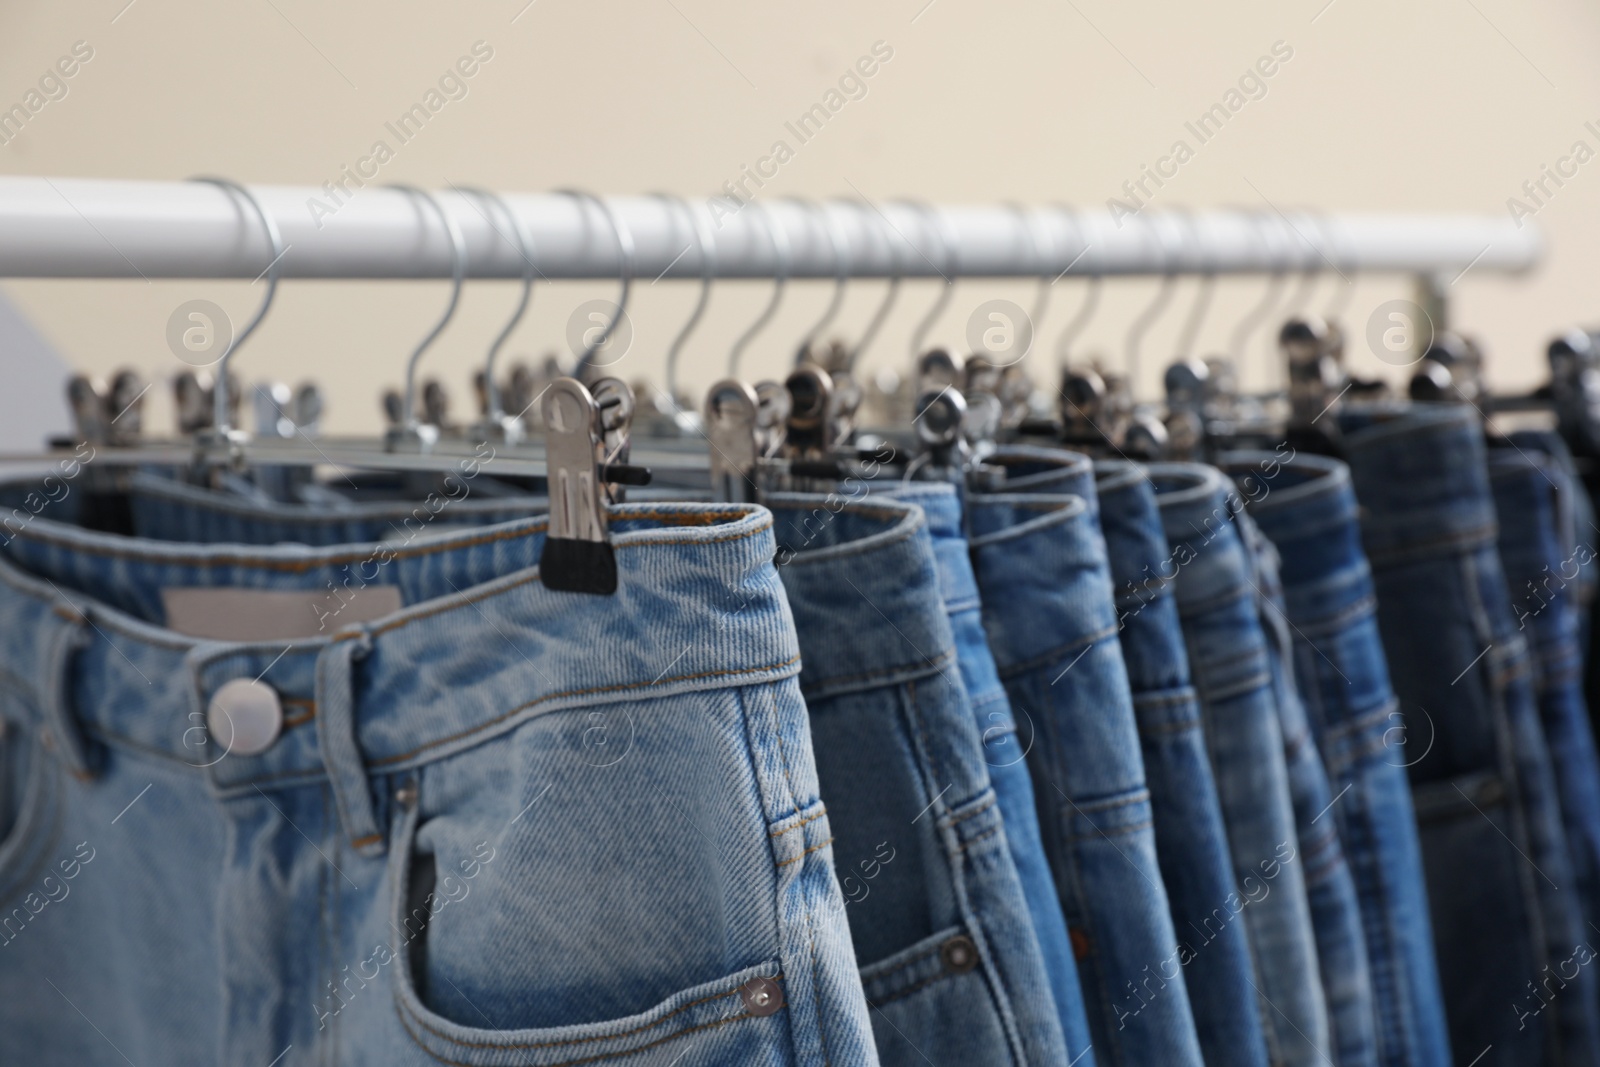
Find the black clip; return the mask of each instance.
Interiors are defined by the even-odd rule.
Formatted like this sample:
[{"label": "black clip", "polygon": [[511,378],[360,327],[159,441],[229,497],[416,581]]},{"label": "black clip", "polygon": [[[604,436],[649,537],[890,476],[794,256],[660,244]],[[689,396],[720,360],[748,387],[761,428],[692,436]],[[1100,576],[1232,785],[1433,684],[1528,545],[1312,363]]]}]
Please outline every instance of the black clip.
[{"label": "black clip", "polygon": [[541,581],[548,589],[607,595],[616,592],[618,581],[614,550],[609,540],[607,505],[621,498],[621,486],[649,484],[650,470],[607,461],[627,456],[627,420],[633,408],[631,392],[619,379],[604,379],[595,385],[601,401],[575,378],[559,378],[548,387],[542,403],[550,510],[548,533],[540,560]]}]

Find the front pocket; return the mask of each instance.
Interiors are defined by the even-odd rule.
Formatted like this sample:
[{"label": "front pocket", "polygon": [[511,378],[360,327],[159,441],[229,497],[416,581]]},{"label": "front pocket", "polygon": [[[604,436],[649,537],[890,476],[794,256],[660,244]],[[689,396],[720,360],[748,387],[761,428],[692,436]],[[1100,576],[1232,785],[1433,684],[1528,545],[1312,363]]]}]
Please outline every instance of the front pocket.
[{"label": "front pocket", "polygon": [[[416,806],[403,817],[390,861],[392,928],[396,932],[394,981],[400,1023],[414,1042],[437,1061],[468,1067],[566,1067],[601,1062],[611,1067],[637,1067],[676,1060],[698,1064],[791,1063],[786,984],[777,960],[767,961],[677,993],[642,1012],[617,1019],[566,1026],[512,1029],[469,1026],[446,1018],[428,1007],[416,976],[426,974],[430,909],[445,907],[424,882],[431,859],[414,854],[420,817]],[[485,953],[484,967],[493,967],[492,953]]]},{"label": "front pocket", "polygon": [[883,1067],[924,1067],[934,1055],[938,1063],[1000,1065],[1013,1063],[1006,1027],[982,967],[977,946],[963,928],[951,926],[901,952],[863,968],[860,974],[869,1005],[876,1044]]},{"label": "front pocket", "polygon": [[0,780],[0,792],[5,793],[6,825],[0,828],[0,905],[5,905],[37,880],[60,833],[61,785],[59,765],[40,743],[38,733],[22,730],[15,721],[5,721],[6,738],[0,744],[4,749],[4,780]]}]

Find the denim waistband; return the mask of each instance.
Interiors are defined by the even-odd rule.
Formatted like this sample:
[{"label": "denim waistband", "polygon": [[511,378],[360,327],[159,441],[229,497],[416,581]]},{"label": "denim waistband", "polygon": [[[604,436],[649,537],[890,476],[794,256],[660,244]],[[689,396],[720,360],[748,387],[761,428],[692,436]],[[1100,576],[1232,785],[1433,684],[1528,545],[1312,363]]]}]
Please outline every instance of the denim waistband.
[{"label": "denim waistband", "polygon": [[1360,487],[1363,534],[1368,555],[1376,566],[1387,560],[1450,546],[1492,545],[1496,537],[1496,517],[1487,479],[1484,434],[1475,411],[1463,405],[1416,405],[1402,414],[1346,434],[1345,449],[1354,484]]},{"label": "denim waistband", "polygon": [[1266,537],[1280,549],[1283,582],[1291,588],[1355,566],[1364,569],[1365,559],[1361,542],[1360,511],[1347,465],[1334,458],[1304,454],[1287,458],[1277,453],[1241,451],[1224,454],[1220,461],[1221,468],[1234,479],[1248,506],[1248,513]]},{"label": "denim waistband", "polygon": [[1253,566],[1243,536],[1235,524],[1235,516],[1242,513],[1245,502],[1224,475],[1212,466],[1190,463],[1156,463],[1147,467],[1161,513],[1162,526],[1171,549],[1163,567],[1173,576],[1182,571],[1186,576],[1176,589],[1180,612],[1186,617],[1220,603],[1252,594]]},{"label": "denim waistband", "polygon": [[1100,511],[1100,525],[1105,537],[1119,610],[1137,609],[1170,592],[1171,574],[1162,566],[1169,552],[1154,488],[1145,469],[1132,462],[1123,460],[1102,460],[1095,463]]},{"label": "denim waistband", "polygon": [[1000,491],[1010,493],[1045,493],[1081,496],[1092,515],[1097,513],[1094,463],[1088,456],[1063,449],[1037,446],[1013,445],[1000,447],[983,457],[984,464],[1002,467],[1006,476]]},{"label": "denim waistband", "polygon": [[[356,756],[371,774],[396,771],[439,759],[507,732],[534,715],[609,701],[758,683],[797,674],[800,656],[782,587],[771,564],[775,546],[771,515],[756,505],[620,505],[610,513],[620,581],[614,596],[552,592],[537,580],[547,521],[541,518],[418,540],[401,548],[370,544],[329,548],[178,544],[89,532],[38,517],[16,535],[0,558],[0,682],[19,691],[46,717],[73,719],[89,734],[202,768],[223,794],[317,778],[336,760]],[[163,627],[160,588],[195,586],[244,590],[321,590],[339,585],[354,601],[376,585],[398,587],[404,608],[359,625],[333,626],[315,638],[239,643],[186,636]],[[209,701],[223,684],[241,678],[262,680],[280,694],[285,729],[260,755],[217,754],[200,729]],[[343,737],[327,733],[334,714],[344,721]]]},{"label": "denim waistband", "polygon": [[[975,495],[969,502],[973,535],[969,542],[973,553],[991,561],[987,569],[995,575],[994,585],[1007,589],[1008,602],[1004,612],[986,613],[996,662],[1003,676],[1023,670],[1070,647],[1090,644],[1116,632],[1116,615],[1110,591],[1105,544],[1085,498],[1073,495],[1000,493]],[[1057,626],[1039,626],[1037,620],[1071,618],[1076,630],[1066,634]]]},{"label": "denim waistband", "polygon": [[980,607],[979,592],[968,555],[961,497],[953,484],[938,482],[895,483],[893,487],[875,490],[875,495],[918,505],[922,508],[938,559],[940,584],[947,614]]},{"label": "denim waistband", "polygon": [[[851,501],[836,494],[773,493],[764,502],[772,511],[778,563],[801,644],[801,690],[810,698],[881,687],[942,672],[955,665],[954,642],[941,593],[933,545],[923,510],[915,504],[882,497]],[[844,625],[867,617],[872,625]]]}]

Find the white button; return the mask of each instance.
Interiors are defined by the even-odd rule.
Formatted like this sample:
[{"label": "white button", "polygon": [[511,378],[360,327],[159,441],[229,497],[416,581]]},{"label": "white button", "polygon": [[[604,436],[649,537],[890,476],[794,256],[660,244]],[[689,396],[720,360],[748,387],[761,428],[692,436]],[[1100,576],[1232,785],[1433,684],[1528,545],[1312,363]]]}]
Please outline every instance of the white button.
[{"label": "white button", "polygon": [[210,736],[226,753],[244,756],[259,754],[270,747],[281,733],[283,717],[279,697],[271,687],[259,681],[241,678],[226,683],[215,692],[208,705],[207,724]]}]

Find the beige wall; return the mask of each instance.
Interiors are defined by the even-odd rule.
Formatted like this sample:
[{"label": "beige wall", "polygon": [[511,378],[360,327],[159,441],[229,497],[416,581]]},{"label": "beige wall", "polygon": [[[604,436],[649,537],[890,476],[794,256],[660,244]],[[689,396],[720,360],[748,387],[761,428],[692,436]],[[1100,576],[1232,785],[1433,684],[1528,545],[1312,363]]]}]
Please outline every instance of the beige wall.
[{"label": "beige wall", "polygon": [[[1279,40],[1294,51],[1265,87],[1158,192],[1158,206],[1303,205],[1328,210],[1507,212],[1507,200],[1581,140],[1600,151],[1600,66],[1594,62],[1600,11],[1574,0],[1531,6],[1500,0],[1306,0],[1212,4],[1094,0],[761,4],[714,0],[404,2],[109,0],[75,3],[14,0],[0,6],[0,102],[9,107],[80,40],[94,53],[18,138],[0,148],[0,173],[170,179],[211,172],[250,182],[318,184],[357,158],[477,40],[494,56],[382,172],[384,180],[532,190],[581,185],[603,192],[712,193],[784,137],[796,151],[761,195],[910,195],[937,201],[1062,201],[1100,208]],[[237,361],[247,376],[318,377],[330,395],[330,428],[356,431],[377,425],[377,394],[445,299],[443,283],[296,283],[283,286],[276,311]],[[1558,327],[1593,319],[1600,244],[1600,161],[1587,162],[1537,213],[1550,245],[1545,266],[1522,280],[1470,273],[1452,287],[1458,323],[1484,338],[1494,383],[1522,388],[1543,378],[1542,345]],[[75,366],[100,373],[128,363],[161,378],[180,368],[163,341],[167,315],[186,298],[211,297],[243,318],[253,299],[242,283],[23,281],[4,288]],[[481,283],[468,290],[459,318],[428,358],[429,368],[463,383],[515,297],[510,284]],[[755,282],[722,285],[685,364],[690,381],[708,382],[766,294]],[[640,285],[630,371],[650,375],[694,297],[692,284]],[[782,125],[814,103],[879,40],[894,54],[817,137],[800,146]],[[574,284],[544,287],[511,350],[532,353],[559,346],[569,309],[607,286]],[[826,283],[798,286],[746,366],[775,371],[829,293]],[[1119,362],[1126,325],[1153,290],[1149,282],[1112,284],[1087,340]],[[961,284],[933,339],[957,343],[971,307],[994,294],[1028,302],[1030,285]],[[932,290],[912,285],[868,362],[904,362],[910,328]],[[1261,282],[1225,283],[1202,335],[1205,349],[1219,349]],[[1408,291],[1403,278],[1361,279],[1345,321],[1357,335],[1376,304]],[[1191,287],[1145,341],[1146,396],[1174,342]],[[856,329],[870,315],[880,284],[864,282],[852,291],[841,324]],[[1048,345],[1083,289],[1064,280],[1042,335]],[[1273,364],[1263,331],[1246,354],[1246,384],[1263,383]],[[1357,370],[1383,369],[1356,343]],[[150,414],[167,426],[164,394]]]}]

